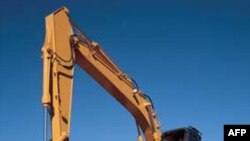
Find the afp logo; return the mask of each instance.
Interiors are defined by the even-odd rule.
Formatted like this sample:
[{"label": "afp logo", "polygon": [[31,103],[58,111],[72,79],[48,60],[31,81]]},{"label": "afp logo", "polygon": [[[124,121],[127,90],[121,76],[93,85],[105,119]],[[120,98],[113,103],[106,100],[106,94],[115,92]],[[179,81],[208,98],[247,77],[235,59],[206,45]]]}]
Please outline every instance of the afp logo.
[{"label": "afp logo", "polygon": [[250,125],[224,125],[224,141],[250,141]]}]

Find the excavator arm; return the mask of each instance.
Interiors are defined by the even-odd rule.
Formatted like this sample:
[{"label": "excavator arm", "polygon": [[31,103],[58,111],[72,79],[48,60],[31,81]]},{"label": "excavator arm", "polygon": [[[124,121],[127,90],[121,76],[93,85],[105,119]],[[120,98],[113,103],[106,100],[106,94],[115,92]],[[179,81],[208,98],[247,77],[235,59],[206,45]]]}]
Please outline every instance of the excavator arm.
[{"label": "excavator arm", "polygon": [[42,104],[49,113],[51,121],[52,141],[65,141],[69,140],[70,130],[70,125],[71,105],[72,95],[73,79],[74,65],[77,64],[93,78],[110,94],[130,112],[135,119],[138,129],[139,136],[137,140],[141,141],[144,139],[140,133],[141,131],[146,141],[161,141],[161,135],[160,126],[150,98],[139,89],[133,79],[127,75],[112,61],[98,44],[88,39],[72,21],[69,17],[67,8],[63,7],[46,17],[46,38],[42,48],[43,68],[43,89]]}]

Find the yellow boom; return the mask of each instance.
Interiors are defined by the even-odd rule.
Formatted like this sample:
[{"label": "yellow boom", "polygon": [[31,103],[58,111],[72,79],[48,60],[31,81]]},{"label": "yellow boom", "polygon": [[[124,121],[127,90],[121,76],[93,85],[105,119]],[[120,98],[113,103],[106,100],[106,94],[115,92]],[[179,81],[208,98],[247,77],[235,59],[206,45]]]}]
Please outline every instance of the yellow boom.
[{"label": "yellow boom", "polygon": [[51,119],[52,141],[65,141],[69,140],[70,132],[70,126],[71,104],[72,97],[73,77],[74,65],[77,64],[92,77],[121,104],[130,112],[135,119],[138,126],[138,134],[139,132],[138,140],[143,141],[143,136],[139,134],[141,130],[146,141],[161,141],[161,135],[160,126],[151,102],[149,98],[138,89],[133,79],[120,70],[104,52],[97,43],[93,42],[84,35],[68,17],[69,12],[65,6],[46,17],[46,38],[42,48],[43,68],[43,89],[42,104],[49,112]]}]

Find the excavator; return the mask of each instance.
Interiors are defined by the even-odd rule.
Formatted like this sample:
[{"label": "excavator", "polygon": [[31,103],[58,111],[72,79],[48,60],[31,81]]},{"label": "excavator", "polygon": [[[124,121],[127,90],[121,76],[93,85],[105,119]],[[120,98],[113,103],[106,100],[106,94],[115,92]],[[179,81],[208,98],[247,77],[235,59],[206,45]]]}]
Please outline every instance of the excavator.
[{"label": "excavator", "polygon": [[175,129],[162,133],[155,109],[152,101],[150,97],[142,92],[138,87],[137,83],[128,75],[121,70],[109,57],[100,46],[99,44],[89,39],[69,17],[69,11],[66,7],[62,7],[46,17],[46,31],[45,40],[42,48],[43,72],[43,85],[42,104],[44,108],[45,117],[44,124],[44,141],[69,141],[70,135],[71,108],[72,100],[73,77],[74,69],[74,65],[78,65],[95,80],[125,108],[131,113],[135,120],[138,133],[137,141],[201,141],[201,133],[193,127],[187,127]]}]

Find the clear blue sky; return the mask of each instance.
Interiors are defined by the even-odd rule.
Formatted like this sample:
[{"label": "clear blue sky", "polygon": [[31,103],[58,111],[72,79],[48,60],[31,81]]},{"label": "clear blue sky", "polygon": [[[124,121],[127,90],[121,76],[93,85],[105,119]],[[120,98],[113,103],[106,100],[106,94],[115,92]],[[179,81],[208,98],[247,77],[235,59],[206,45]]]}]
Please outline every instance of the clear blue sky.
[{"label": "clear blue sky", "polygon": [[[250,124],[250,0],[208,0],[204,1],[196,0],[161,0],[149,1],[145,0],[136,2],[131,0],[122,1],[116,0],[93,0],[89,1],[75,0],[9,0],[1,2],[0,9],[0,111],[0,139],[8,141],[38,141],[43,139],[43,112],[40,102],[42,90],[42,62],[40,56],[45,34],[44,18],[51,12],[64,5],[69,8],[71,17],[91,39],[97,41],[117,64],[137,81],[142,89],[152,97],[162,125],[163,130],[191,125],[199,129],[203,134],[203,141],[223,141],[223,124]],[[128,112],[84,72],[77,67],[75,71],[71,137],[72,141],[88,140],[95,141],[136,141],[136,130],[133,118]]]}]

